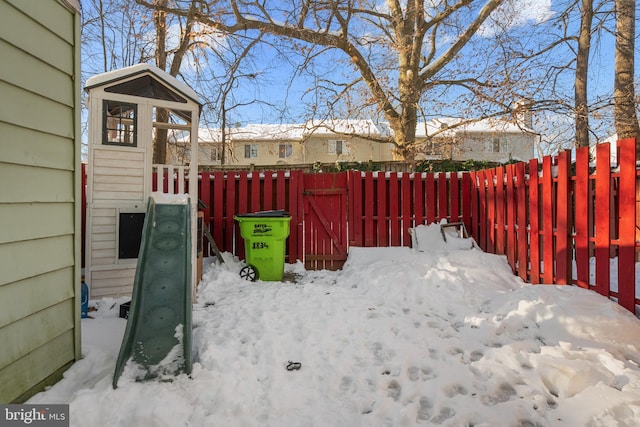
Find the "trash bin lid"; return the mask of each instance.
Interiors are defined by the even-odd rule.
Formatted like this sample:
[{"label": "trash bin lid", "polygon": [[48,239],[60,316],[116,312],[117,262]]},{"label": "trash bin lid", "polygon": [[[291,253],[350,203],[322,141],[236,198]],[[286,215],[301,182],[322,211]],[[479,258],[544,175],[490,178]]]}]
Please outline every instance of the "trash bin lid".
[{"label": "trash bin lid", "polygon": [[287,211],[283,210],[269,210],[267,211],[260,211],[252,213],[240,214],[234,215],[237,217],[243,217],[241,218],[250,217],[262,217],[277,218],[288,217],[291,215]]}]

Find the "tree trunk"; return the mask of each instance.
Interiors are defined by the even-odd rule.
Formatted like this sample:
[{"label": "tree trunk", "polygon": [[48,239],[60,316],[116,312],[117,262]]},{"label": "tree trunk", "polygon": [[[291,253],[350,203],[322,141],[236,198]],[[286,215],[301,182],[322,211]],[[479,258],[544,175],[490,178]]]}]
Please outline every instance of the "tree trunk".
[{"label": "tree trunk", "polygon": [[593,15],[593,0],[583,0],[581,11],[581,24],[578,42],[578,48],[576,62],[575,85],[575,117],[576,147],[580,147],[589,146],[589,122],[588,91],[587,80],[591,38],[591,30]]},{"label": "tree trunk", "polygon": [[617,15],[616,32],[615,67],[614,98],[614,118],[616,131],[618,139],[636,138],[636,147],[640,150],[640,128],[636,112],[636,104],[634,82],[634,48],[635,26],[635,0],[616,0],[616,11]]},{"label": "tree trunk", "polygon": [[[153,17],[156,34],[156,49],[155,56],[156,66],[163,70],[166,70],[167,61],[166,42],[166,35],[167,31],[166,24],[166,13],[157,9],[153,11],[154,19]],[[156,128],[153,155],[153,164],[165,164],[167,160],[167,129],[161,128]],[[159,123],[166,123],[168,120],[168,111],[158,108],[156,112],[156,116],[155,121]],[[167,0],[156,0],[155,4],[160,7],[167,7]]]}]

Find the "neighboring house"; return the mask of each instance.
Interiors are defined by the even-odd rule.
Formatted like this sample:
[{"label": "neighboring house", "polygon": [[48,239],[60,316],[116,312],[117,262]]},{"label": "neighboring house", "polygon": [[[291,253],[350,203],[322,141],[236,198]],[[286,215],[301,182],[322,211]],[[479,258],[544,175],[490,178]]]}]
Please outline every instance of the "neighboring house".
[{"label": "neighboring house", "polygon": [[20,1],[0,0],[0,111],[0,267],[0,403],[23,402],[32,395],[61,378],[63,372],[81,356],[80,330],[81,256],[80,17],[79,0],[54,0]]},{"label": "neighboring house", "polygon": [[[245,127],[236,127],[227,129],[226,141],[230,141],[225,146],[225,164],[241,165],[260,164],[296,164],[305,163],[304,150],[302,143],[303,135],[303,127],[299,125],[280,125],[268,124],[266,125],[249,125]],[[220,129],[199,129],[199,165],[219,165],[222,161],[222,133]]]},{"label": "neighboring house", "polygon": [[[376,124],[369,120],[338,120],[332,123],[314,123],[283,125],[253,125],[227,129],[224,165],[262,165],[348,162],[387,161],[395,160],[393,146],[390,140],[392,133],[386,125]],[[500,119],[489,119],[463,124],[460,119],[445,118],[417,124],[416,140],[423,145],[417,151],[416,160],[432,159],[477,160],[504,162],[512,159],[525,161],[534,157],[534,146],[539,136],[527,126]],[[222,137],[220,129],[200,129],[200,165],[221,165]]]},{"label": "neighboring house", "polygon": [[511,159],[516,160],[526,161],[534,157],[534,148],[539,135],[534,132],[529,125],[516,123],[502,119],[486,119],[465,124],[459,119],[446,118],[433,120],[427,123],[419,123],[417,127],[416,138],[425,142],[425,158],[431,159],[474,160],[482,161],[503,162]]},{"label": "neighboring house", "polygon": [[306,160],[310,163],[316,162],[327,163],[344,161],[348,162],[389,161],[393,160],[393,146],[390,142],[386,142],[391,135],[386,125],[376,125],[372,120],[338,120],[331,123],[307,123],[304,143]]},{"label": "neighboring house", "polygon": [[[392,160],[392,145],[387,142],[372,141],[361,136],[368,136],[379,139],[389,134],[369,120],[342,120],[329,124],[315,123],[274,125],[270,124],[228,128],[225,147],[225,165],[262,165],[320,163]],[[220,129],[199,129],[200,145],[199,160],[201,165],[220,165],[222,160],[222,134]]]}]

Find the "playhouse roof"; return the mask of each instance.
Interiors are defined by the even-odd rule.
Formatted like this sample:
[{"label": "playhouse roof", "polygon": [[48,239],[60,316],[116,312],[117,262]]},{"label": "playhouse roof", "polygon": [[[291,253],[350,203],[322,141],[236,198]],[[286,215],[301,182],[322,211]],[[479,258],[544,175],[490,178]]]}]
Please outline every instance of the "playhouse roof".
[{"label": "playhouse roof", "polygon": [[[186,84],[157,67],[146,63],[141,63],[90,77],[86,83],[85,90],[89,90],[96,87],[103,86],[125,80],[131,77],[148,75],[152,75],[158,81],[160,81],[200,106],[198,94]],[[151,79],[137,79],[135,84],[131,84],[127,88],[130,94],[146,97],[154,98],[154,92],[158,90]]]}]

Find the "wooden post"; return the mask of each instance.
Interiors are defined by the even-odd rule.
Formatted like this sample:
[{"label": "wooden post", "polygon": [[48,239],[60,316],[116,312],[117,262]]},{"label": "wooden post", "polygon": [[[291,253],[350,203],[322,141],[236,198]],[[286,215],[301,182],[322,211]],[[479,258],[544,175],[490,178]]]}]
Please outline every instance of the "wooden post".
[{"label": "wooden post", "polygon": [[375,246],[375,240],[374,232],[375,234],[374,215],[374,181],[372,172],[365,172],[364,187],[365,204],[364,209],[364,246],[369,247]]},{"label": "wooden post", "polygon": [[387,187],[386,174],[383,172],[376,172],[377,179],[377,183],[375,195],[376,217],[377,221],[376,234],[377,237],[376,242],[376,246],[381,247],[388,247],[388,229],[386,208],[387,198]]},{"label": "wooden post", "polygon": [[233,252],[233,243],[224,238],[225,234],[224,232],[226,224],[224,222],[224,200],[223,196],[225,180],[223,172],[213,172],[213,190],[210,201],[209,206],[212,211],[211,218],[212,218],[211,227],[211,232],[216,243],[221,251]]},{"label": "wooden post", "polygon": [[618,217],[619,225],[618,270],[618,303],[635,314],[635,257],[636,250],[635,246],[636,220],[636,162],[635,139],[626,139],[619,142],[620,146],[618,159],[620,167],[620,180],[618,200],[620,208]]},{"label": "wooden post", "polygon": [[496,235],[495,240],[495,253],[502,255],[506,253],[505,246],[505,227],[506,223],[505,208],[505,185],[504,181],[505,177],[505,169],[501,166],[495,169],[496,180],[495,201],[495,231]]},{"label": "wooden post", "polygon": [[[389,187],[388,191],[389,199],[389,224],[390,246],[401,246],[402,231],[401,226],[399,206],[401,191],[398,184],[398,172],[391,172],[389,175],[388,185]],[[409,175],[405,173],[404,175]]]},{"label": "wooden post", "polygon": [[611,184],[610,173],[610,143],[597,144],[596,151],[596,165],[595,214],[595,249],[596,267],[595,276],[596,280],[595,287],[596,292],[608,297],[610,289],[610,263],[609,256],[610,234],[610,188]]},{"label": "wooden post", "polygon": [[576,150],[576,169],[574,194],[575,202],[574,216],[575,232],[575,238],[574,242],[576,263],[576,285],[583,288],[589,288],[589,274],[590,266],[589,259],[590,255],[589,246],[589,218],[592,212],[591,205],[591,197],[589,171],[589,147],[584,147]]},{"label": "wooden post", "polygon": [[538,159],[533,159],[529,161],[529,213],[530,217],[529,221],[530,263],[530,282],[536,284],[540,284],[540,243],[539,239],[540,233],[539,217],[540,209],[539,183],[538,164]]},{"label": "wooden post", "polygon": [[518,275],[526,282],[528,278],[529,240],[527,229],[527,204],[526,193],[525,170],[525,163],[521,162],[516,164],[516,183],[515,198],[517,202],[517,211],[516,215],[517,227],[517,255]]},{"label": "wooden post", "polygon": [[515,197],[514,185],[514,175],[515,165],[511,164],[506,166],[506,190],[505,194],[506,212],[506,253],[508,262],[511,267],[513,272],[517,273],[516,264],[516,237],[515,232],[517,201]]},{"label": "wooden post", "polygon": [[487,185],[487,200],[486,205],[487,217],[486,234],[487,238],[486,243],[486,252],[495,253],[496,247],[496,190],[495,188],[496,170],[494,169],[484,171]]},{"label": "wooden post", "polygon": [[570,152],[567,149],[559,154],[558,159],[557,194],[556,203],[556,222],[555,245],[556,273],[555,284],[567,284],[571,283],[572,277],[572,252],[569,239],[572,227],[570,184],[571,180],[570,165],[571,165]]},{"label": "wooden post", "polygon": [[[414,219],[410,212],[411,206],[411,181],[409,173],[402,173],[401,182],[402,193],[401,197],[402,203],[402,233],[404,246],[411,246],[411,238],[409,234],[409,228],[410,228],[418,224]],[[418,202],[414,202],[414,204]]]},{"label": "wooden post", "polygon": [[543,159],[542,184],[541,200],[542,204],[542,222],[543,244],[543,254],[542,258],[543,264],[543,282],[546,284],[554,284],[554,240],[553,225],[555,202],[554,204],[553,191],[552,156],[545,156]]}]

